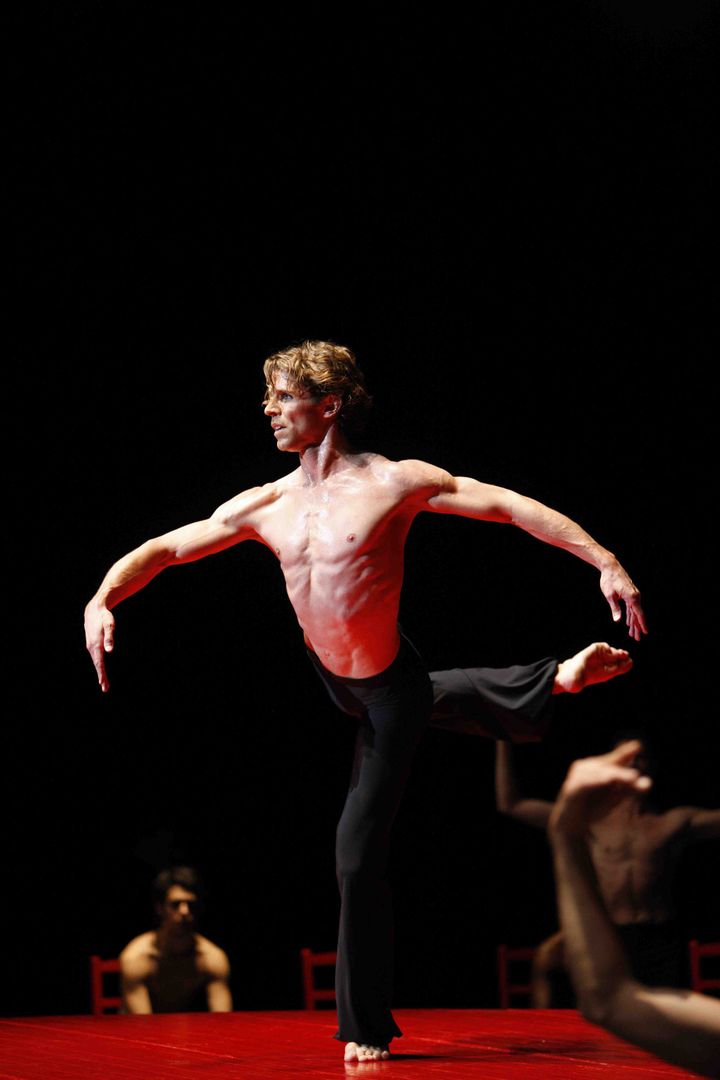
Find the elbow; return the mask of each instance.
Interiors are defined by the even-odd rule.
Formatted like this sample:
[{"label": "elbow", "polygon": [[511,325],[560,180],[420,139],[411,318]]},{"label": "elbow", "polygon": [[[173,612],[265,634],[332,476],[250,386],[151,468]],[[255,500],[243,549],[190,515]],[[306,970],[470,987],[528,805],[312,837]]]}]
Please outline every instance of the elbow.
[{"label": "elbow", "polygon": [[578,1008],[584,1019],[608,1031],[617,1032],[622,1026],[622,1018],[625,1011],[627,992],[630,988],[628,980],[611,980],[606,982],[584,987],[577,989],[577,1000]]},{"label": "elbow", "polygon": [[578,993],[577,1000],[578,1009],[585,1020],[603,1028],[608,1028],[611,1014],[610,998],[598,989],[586,990]]}]

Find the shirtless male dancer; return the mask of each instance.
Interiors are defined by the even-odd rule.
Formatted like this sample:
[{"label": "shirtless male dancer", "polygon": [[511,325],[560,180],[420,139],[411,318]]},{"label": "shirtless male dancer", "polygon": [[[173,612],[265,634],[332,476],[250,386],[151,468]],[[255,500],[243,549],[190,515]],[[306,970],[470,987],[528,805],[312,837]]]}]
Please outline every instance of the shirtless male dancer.
[{"label": "shirtless male dancer", "polygon": [[154,879],[152,890],[158,926],[133,938],[122,951],[119,960],[124,1014],[168,1013],[198,1011],[225,1012],[232,1011],[232,997],[229,984],[230,968],[228,957],[222,949],[196,930],[196,913],[201,902],[202,888],[197,872],[192,867],[180,866],[161,871]]},{"label": "shirtless male dancer", "polygon": [[86,608],[86,640],[103,692],[110,688],[104,658],[114,645],[113,607],[145,586],[165,568],[205,557],[249,539],[265,544],[278,558],[311,661],[339,708],[360,717],[352,779],[337,833],[337,867],[341,904],[336,980],[340,1038],[348,1062],[389,1057],[389,1042],[400,1033],[390,1010],[392,975],[392,917],[386,870],[391,825],[404,789],[414,748],[429,716],[433,697],[427,668],[398,626],[405,540],[413,520],[422,511],[514,524],[542,541],[560,547],[594,566],[614,620],[620,621],[624,604],[629,635],[637,641],[646,630],[639,592],[617,558],[569,518],[523,495],[469,478],[452,476],[442,469],[418,460],[395,461],[351,448],[350,433],[371,403],[352,351],[330,342],[310,341],[270,356],[263,365],[267,389],[264,406],[279,450],[299,454],[299,467],[279,480],[244,491],[220,506],[207,520],[195,522],[148,541],[115,562]]},{"label": "shirtless male dancer", "polygon": [[[652,805],[646,788],[636,790],[631,784],[600,814],[596,814],[587,837],[587,847],[608,916],[615,926],[634,976],[646,985],[683,987],[689,984],[687,940],[676,915],[672,889],[678,863],[688,845],[720,837],[720,809],[681,805],[661,812]],[[496,745],[496,806],[501,813],[544,831],[548,829],[555,803],[526,796],[518,788],[511,745],[498,741]],[[535,1007],[549,1007],[550,980],[546,974],[566,969],[563,931],[558,931],[543,943],[539,960],[537,995],[532,999]],[[629,765],[652,777],[646,745],[637,739],[638,752],[629,760]]]},{"label": "shirtless male dancer", "polygon": [[720,1002],[708,995],[667,987],[649,986],[632,971],[616,926],[609,916],[598,879],[596,862],[587,851],[598,821],[607,820],[614,804],[631,792],[644,795],[651,786],[651,778],[643,774],[639,756],[641,742],[632,740],[621,743],[608,754],[574,761],[552,809],[548,830],[552,850],[561,927],[565,938],[568,963],[581,1012],[587,1020],[687,1071],[694,1074],[720,1079]]}]

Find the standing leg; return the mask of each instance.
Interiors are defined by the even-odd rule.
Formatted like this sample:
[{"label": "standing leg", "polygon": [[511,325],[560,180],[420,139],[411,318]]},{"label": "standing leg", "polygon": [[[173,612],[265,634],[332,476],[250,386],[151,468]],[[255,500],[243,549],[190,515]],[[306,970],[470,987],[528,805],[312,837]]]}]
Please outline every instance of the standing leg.
[{"label": "standing leg", "polygon": [[339,1022],[338,1038],[343,1041],[386,1047],[393,1037],[401,1034],[390,1012],[393,973],[393,925],[392,902],[387,873],[391,827],[406,783],[413,747],[409,746],[403,760],[390,760],[373,745],[372,731],[363,723],[358,733],[351,785],[337,831],[336,864],[341,903],[336,982]]},{"label": "standing leg", "polygon": [[401,1034],[390,1012],[393,974],[393,923],[391,895],[387,877],[391,828],[404,791],[415,747],[428,719],[431,703],[431,691],[427,673],[410,648],[382,677],[354,682],[353,691],[366,709],[358,731],[351,782],[337,832],[336,858],[341,904],[336,981],[339,1023],[338,1040],[386,1048],[392,1038]]}]

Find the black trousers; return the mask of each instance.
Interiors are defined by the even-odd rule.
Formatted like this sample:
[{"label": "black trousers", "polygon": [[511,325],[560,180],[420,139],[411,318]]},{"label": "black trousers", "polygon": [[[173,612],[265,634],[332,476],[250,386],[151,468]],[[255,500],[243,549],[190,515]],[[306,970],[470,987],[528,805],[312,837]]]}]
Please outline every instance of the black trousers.
[{"label": "black trousers", "polygon": [[526,668],[490,669],[458,669],[430,674],[412,644],[403,635],[397,657],[386,671],[366,679],[341,678],[326,670],[313,652],[307,653],[336,705],[359,720],[350,786],[336,835],[336,868],[341,901],[336,987],[340,1040],[384,1046],[401,1033],[391,1013],[393,973],[393,916],[387,875],[391,828],[405,787],[417,741],[430,721],[440,727],[493,737],[536,738],[547,727],[551,692],[557,661],[548,660]]}]

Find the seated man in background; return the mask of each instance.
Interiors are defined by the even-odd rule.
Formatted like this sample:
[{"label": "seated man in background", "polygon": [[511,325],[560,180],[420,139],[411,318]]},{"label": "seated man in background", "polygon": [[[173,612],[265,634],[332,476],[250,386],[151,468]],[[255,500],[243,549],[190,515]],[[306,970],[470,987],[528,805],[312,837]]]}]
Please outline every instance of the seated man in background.
[{"label": "seated man in background", "polygon": [[[679,859],[688,844],[720,836],[720,810],[681,805],[661,812],[650,804],[646,790],[627,787],[602,815],[595,815],[586,840],[609,918],[615,925],[634,976],[653,986],[689,986],[687,935],[683,931],[674,908],[672,891]],[[496,743],[496,804],[499,811],[531,826],[546,829],[553,813],[553,802],[525,797],[517,788],[512,749],[506,741]],[[532,1002],[548,1008],[551,979],[547,973],[559,970],[563,963],[563,941],[554,936],[545,943],[547,955],[543,956],[546,980],[539,979]],[[648,773],[647,747],[637,739],[637,761],[632,764]]]},{"label": "seated man in background", "polygon": [[638,740],[622,743],[608,754],[574,762],[551,812],[548,830],[552,847],[560,921],[564,937],[566,957],[581,1012],[586,1019],[673,1064],[709,1077],[720,1077],[720,1000],[682,989],[649,987],[633,976],[615,926],[609,915],[591,853],[591,839],[597,823],[606,819],[624,798],[645,794],[652,781],[633,765],[642,747]]},{"label": "seated man in background", "polygon": [[191,867],[173,867],[159,873],[152,885],[152,898],[159,924],[157,929],[146,932],[133,939],[120,954],[120,966],[123,1013],[138,1014],[205,1011],[226,1012],[233,1010],[229,984],[230,968],[227,956],[223,950],[196,931],[196,919],[203,892],[198,873]]}]

